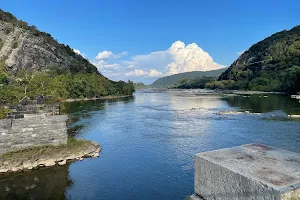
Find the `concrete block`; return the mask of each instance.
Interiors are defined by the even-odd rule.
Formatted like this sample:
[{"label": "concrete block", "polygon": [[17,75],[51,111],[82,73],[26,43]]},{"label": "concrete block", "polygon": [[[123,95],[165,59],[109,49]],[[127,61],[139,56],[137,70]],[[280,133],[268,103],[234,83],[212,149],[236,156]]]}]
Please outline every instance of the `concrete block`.
[{"label": "concrete block", "polygon": [[200,153],[195,155],[195,181],[194,185],[195,193],[207,200],[285,200],[300,199],[300,154],[295,153],[267,146],[259,144],[249,144],[241,146],[213,151]]}]

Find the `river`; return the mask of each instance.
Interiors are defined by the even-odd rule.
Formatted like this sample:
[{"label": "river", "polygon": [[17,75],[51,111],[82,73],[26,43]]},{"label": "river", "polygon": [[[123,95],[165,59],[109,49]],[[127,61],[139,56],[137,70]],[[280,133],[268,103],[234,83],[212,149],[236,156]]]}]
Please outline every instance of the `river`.
[{"label": "river", "polygon": [[[182,90],[184,91],[148,92],[137,92],[133,97],[120,100],[75,102],[63,104],[74,123],[70,126],[83,125],[83,127],[75,136],[79,138],[93,140],[99,143],[103,148],[99,158],[91,158],[75,162],[68,165],[0,176],[0,199],[78,199],[133,200],[137,199],[150,200],[182,200],[187,196],[193,193],[193,157],[195,153],[239,145],[247,143],[261,143],[300,153],[300,121],[288,119],[285,114],[300,114],[300,105],[297,101],[286,96],[274,95],[228,96],[207,93],[199,94],[200,90]],[[241,114],[220,114],[220,111],[248,111]]]}]

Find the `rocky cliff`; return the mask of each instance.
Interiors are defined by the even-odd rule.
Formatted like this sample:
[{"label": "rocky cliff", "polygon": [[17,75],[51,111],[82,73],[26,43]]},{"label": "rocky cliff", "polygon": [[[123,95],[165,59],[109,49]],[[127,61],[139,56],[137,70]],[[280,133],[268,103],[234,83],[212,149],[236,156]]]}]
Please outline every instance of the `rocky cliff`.
[{"label": "rocky cliff", "polygon": [[7,69],[15,71],[21,68],[38,70],[49,67],[57,67],[62,70],[67,70],[73,72],[97,72],[96,67],[91,64],[84,58],[80,55],[76,54],[70,47],[59,43],[48,33],[41,32],[34,26],[30,26],[25,22],[19,20],[9,13],[5,12],[0,9],[0,60],[5,62]]}]

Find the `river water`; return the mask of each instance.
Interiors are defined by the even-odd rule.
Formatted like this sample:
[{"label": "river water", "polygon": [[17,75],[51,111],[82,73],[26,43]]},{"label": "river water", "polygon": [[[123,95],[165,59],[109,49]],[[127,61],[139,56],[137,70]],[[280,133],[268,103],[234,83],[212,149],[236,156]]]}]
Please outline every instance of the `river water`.
[{"label": "river water", "polygon": [[[101,144],[103,149],[99,158],[92,158],[74,162],[68,165],[42,169],[34,171],[4,175],[0,177],[0,199],[82,199],[127,200],[131,199],[156,200],[181,200],[193,193],[193,157],[195,153],[250,143],[261,143],[300,153],[300,120],[292,120],[287,118],[287,114],[300,114],[300,104],[294,99],[278,95],[225,96],[217,94],[211,94],[198,90],[184,90],[182,91],[169,91],[158,93],[137,92],[132,98],[110,101],[93,101],[68,103],[64,105],[70,117],[75,122],[70,126],[83,125],[83,128],[74,136],[81,138],[93,140]],[[221,111],[248,111],[243,114],[220,114]]]}]

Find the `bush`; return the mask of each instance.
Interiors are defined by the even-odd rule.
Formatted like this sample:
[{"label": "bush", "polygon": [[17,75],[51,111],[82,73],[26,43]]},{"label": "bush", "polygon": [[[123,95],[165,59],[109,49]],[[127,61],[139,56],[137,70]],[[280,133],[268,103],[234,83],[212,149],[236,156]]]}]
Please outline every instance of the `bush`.
[{"label": "bush", "polygon": [[4,108],[0,108],[0,119],[5,119],[8,113],[12,111],[9,109]]}]

